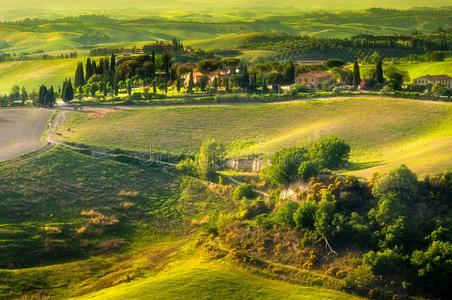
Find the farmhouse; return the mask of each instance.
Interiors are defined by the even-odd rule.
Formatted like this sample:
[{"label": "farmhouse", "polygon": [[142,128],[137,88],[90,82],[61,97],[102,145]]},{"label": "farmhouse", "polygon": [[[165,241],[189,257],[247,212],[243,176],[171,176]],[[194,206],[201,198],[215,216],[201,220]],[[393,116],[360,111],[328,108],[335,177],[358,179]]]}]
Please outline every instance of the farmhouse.
[{"label": "farmhouse", "polygon": [[297,84],[304,84],[308,87],[316,89],[321,87],[324,82],[328,85],[330,85],[334,83],[333,76],[332,74],[326,72],[320,71],[312,71],[310,72],[296,75],[295,82]]},{"label": "farmhouse", "polygon": [[[196,84],[204,77],[206,77],[206,75],[200,72],[193,72],[193,83]],[[190,72],[188,72],[181,75],[181,76],[184,80],[184,85],[187,86],[189,85],[190,77]]]},{"label": "farmhouse", "polygon": [[446,88],[451,88],[452,86],[452,77],[451,77],[447,75],[426,75],[417,78],[413,80],[413,84],[416,85],[426,86],[430,84],[432,85],[438,82],[443,83],[448,87]]},{"label": "farmhouse", "polygon": [[229,74],[229,70],[218,70],[207,74],[207,76],[209,80],[209,84],[212,84],[214,79],[217,78],[222,80],[226,78],[227,78],[228,74]]}]

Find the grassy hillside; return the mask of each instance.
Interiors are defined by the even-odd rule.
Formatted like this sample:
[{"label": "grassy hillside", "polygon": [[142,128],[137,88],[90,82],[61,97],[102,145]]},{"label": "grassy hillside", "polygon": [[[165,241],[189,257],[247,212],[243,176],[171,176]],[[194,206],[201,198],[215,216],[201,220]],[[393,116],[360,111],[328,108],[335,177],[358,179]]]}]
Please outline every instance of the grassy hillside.
[{"label": "grassy hillside", "polygon": [[353,299],[360,299],[340,292],[317,287],[304,287],[259,277],[239,268],[226,263],[201,261],[197,259],[192,259],[172,265],[159,274],[103,290],[80,298],[81,299],[147,299],[151,294],[153,299],[253,299]]},{"label": "grassy hillside", "polygon": [[[452,58],[448,58],[444,61],[440,62],[430,62],[408,63],[396,64],[395,67],[401,70],[407,71],[409,75],[411,81],[416,78],[422,76],[429,74],[430,75],[439,75],[444,74],[448,75],[452,77]],[[362,76],[366,76],[366,73],[369,69],[375,67],[373,66],[364,65],[360,67],[360,71]],[[383,68],[386,69],[389,65],[384,65]],[[350,69],[353,67],[350,65]]]},{"label": "grassy hillside", "polygon": [[[440,27],[450,27],[450,8],[437,9],[424,8],[401,11],[378,9],[330,12],[301,12],[295,9],[253,9],[253,13],[237,12],[233,13],[223,12],[219,14],[213,13],[179,12],[175,11],[169,12],[167,17],[163,11],[154,11],[147,14],[131,12],[129,17],[125,14],[110,12],[86,12],[86,15],[51,19],[30,19],[20,22],[8,22],[0,24],[0,40],[7,43],[2,52],[10,53],[33,52],[39,50],[47,52],[89,47],[107,43],[140,42],[145,41],[178,39],[194,45],[212,49],[234,46],[248,34],[258,32],[283,32],[295,35],[309,35],[323,37],[349,37],[360,34],[389,35],[410,33],[416,30],[420,32],[430,32]],[[339,6],[331,7],[344,7],[342,2]]]},{"label": "grassy hillside", "polygon": [[41,84],[50,85],[56,87],[60,86],[65,78],[73,78],[78,61],[84,60],[81,58],[77,58],[73,59],[38,60],[27,61],[7,62],[0,63],[0,94],[8,93],[14,85],[25,86],[28,91],[37,90]]},{"label": "grassy hillside", "polygon": [[408,72],[411,80],[421,76],[429,74],[430,75],[437,75],[446,74],[452,77],[452,59],[449,58],[443,62],[431,62],[411,63],[395,65],[398,69],[404,70]]},{"label": "grassy hillside", "polygon": [[[160,168],[121,163],[113,160],[92,157],[62,147],[58,147],[46,152],[17,163],[0,166],[0,192],[1,198],[0,217],[0,245],[3,249],[0,255],[0,267],[32,266],[52,262],[83,257],[90,254],[103,252],[103,243],[110,241],[113,248],[121,247],[131,241],[135,233],[145,228],[151,233],[160,230],[169,229],[172,221],[181,221],[176,210],[167,208],[168,204],[177,192],[176,176],[168,170],[164,171]],[[162,208],[166,213],[160,214]]]},{"label": "grassy hillside", "polygon": [[[343,138],[352,146],[352,161],[361,163],[353,168],[368,168],[372,166],[380,166],[376,169],[386,168],[386,164],[405,162],[417,172],[423,174],[440,171],[452,165],[452,160],[445,154],[452,143],[451,137],[452,104],[371,97],[366,98],[340,99],[280,104],[256,105],[228,105],[200,107],[155,108],[110,112],[105,114],[87,113],[73,113],[61,131],[64,140],[92,145],[142,151],[147,151],[151,145],[158,150],[178,152],[193,152],[198,148],[203,140],[213,138],[229,143],[237,141],[230,153],[236,154],[259,153],[269,153],[290,145],[305,145],[331,134]],[[407,152],[399,158],[401,151],[410,145],[414,148],[409,156]],[[429,149],[435,154],[421,155]],[[422,162],[417,162],[419,157],[423,157]]]}]

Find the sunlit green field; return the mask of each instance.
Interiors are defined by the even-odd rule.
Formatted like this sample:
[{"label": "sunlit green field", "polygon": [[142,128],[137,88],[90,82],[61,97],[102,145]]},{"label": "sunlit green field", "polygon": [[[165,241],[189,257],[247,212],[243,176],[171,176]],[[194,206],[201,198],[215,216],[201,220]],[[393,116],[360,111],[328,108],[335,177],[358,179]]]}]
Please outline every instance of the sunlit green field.
[{"label": "sunlit green field", "polygon": [[41,60],[21,61],[0,63],[0,94],[9,92],[14,85],[23,86],[30,92],[38,89],[41,84],[52,85],[58,89],[57,87],[61,86],[64,79],[67,78],[73,78],[77,63],[84,60],[83,58],[76,58],[72,59],[63,59]]},{"label": "sunlit green field", "polygon": [[272,280],[253,275],[244,270],[227,263],[202,261],[198,259],[191,259],[187,261],[179,261],[171,265],[159,274],[96,292],[80,298],[81,299],[149,299],[150,295],[155,299],[282,299],[361,299],[341,292],[317,287],[311,287],[299,286],[279,281]]},{"label": "sunlit green field", "polygon": [[[394,66],[399,69],[408,72],[410,79],[410,83],[414,79],[426,75],[440,75],[444,74],[448,75],[452,77],[452,59],[449,58],[442,62],[429,62],[409,63],[395,64]],[[365,77],[366,73],[369,69],[375,66],[364,65],[360,67],[361,75]],[[384,65],[383,68],[385,69],[390,65]]]},{"label": "sunlit green field", "polygon": [[350,169],[362,176],[369,176],[368,167],[374,167],[372,171],[385,169],[395,164],[405,163],[417,173],[424,174],[441,171],[452,166],[452,160],[447,150],[452,144],[452,105],[448,103],[372,97],[350,99],[344,98],[316,101],[305,101],[294,103],[255,105],[223,105],[219,106],[154,108],[109,112],[105,114],[87,113],[75,113],[70,116],[64,127],[60,128],[63,140],[111,148],[119,148],[131,150],[148,151],[152,145],[155,150],[178,152],[195,152],[203,140],[215,138],[228,144],[237,141],[230,151],[231,155],[258,153],[270,153],[287,146],[298,145],[306,145],[328,135],[335,135],[345,139],[352,147],[351,160],[357,163]]}]

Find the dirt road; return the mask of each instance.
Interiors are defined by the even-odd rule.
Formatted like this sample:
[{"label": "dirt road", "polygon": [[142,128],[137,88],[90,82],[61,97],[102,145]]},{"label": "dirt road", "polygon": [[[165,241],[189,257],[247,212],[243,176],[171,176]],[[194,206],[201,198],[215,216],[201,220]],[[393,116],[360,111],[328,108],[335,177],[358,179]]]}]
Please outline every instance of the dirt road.
[{"label": "dirt road", "polygon": [[0,109],[0,161],[12,158],[16,156],[21,155],[40,148],[43,144],[41,141],[41,137],[51,114],[51,110],[36,108],[31,108],[29,109]]}]

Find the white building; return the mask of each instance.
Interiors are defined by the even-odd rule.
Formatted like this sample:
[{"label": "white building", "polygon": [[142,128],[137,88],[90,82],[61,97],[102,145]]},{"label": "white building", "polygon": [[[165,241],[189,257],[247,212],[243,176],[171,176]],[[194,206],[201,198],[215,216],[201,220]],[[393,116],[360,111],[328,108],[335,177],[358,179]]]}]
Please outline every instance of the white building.
[{"label": "white building", "polygon": [[430,84],[433,85],[438,82],[443,83],[447,86],[448,89],[452,88],[452,77],[451,77],[447,75],[425,75],[427,76],[422,76],[417,78],[413,80],[413,84],[415,85],[426,86]]}]

